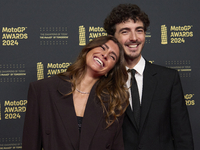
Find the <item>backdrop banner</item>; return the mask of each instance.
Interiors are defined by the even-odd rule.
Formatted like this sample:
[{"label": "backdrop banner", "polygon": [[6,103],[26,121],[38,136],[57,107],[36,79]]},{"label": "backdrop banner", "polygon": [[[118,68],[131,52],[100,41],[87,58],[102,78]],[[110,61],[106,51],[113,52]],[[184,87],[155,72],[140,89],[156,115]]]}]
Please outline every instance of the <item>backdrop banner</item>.
[{"label": "backdrop banner", "polygon": [[114,7],[121,3],[132,3],[136,4],[147,13],[150,19],[151,23],[146,33],[146,41],[143,53],[144,58],[152,63],[157,64],[178,70],[181,78],[186,104],[188,108],[194,137],[195,150],[200,150],[200,121],[199,117],[200,111],[200,104],[197,102],[200,97],[200,53],[199,49],[200,45],[199,39],[200,35],[199,21],[200,11],[199,12],[200,1],[196,0],[189,1],[189,0],[176,1],[172,0],[156,0],[152,1],[146,0],[135,1],[129,0],[117,0],[113,1],[103,0],[98,1],[86,0],[76,0],[74,1],[66,0],[0,0],[0,27],[1,31],[0,60],[0,150],[16,149],[20,150],[22,147],[22,135],[25,112],[26,111],[28,86],[30,82],[50,77],[66,70],[75,60],[83,46],[95,37],[107,35],[103,27],[103,22],[105,18]]}]

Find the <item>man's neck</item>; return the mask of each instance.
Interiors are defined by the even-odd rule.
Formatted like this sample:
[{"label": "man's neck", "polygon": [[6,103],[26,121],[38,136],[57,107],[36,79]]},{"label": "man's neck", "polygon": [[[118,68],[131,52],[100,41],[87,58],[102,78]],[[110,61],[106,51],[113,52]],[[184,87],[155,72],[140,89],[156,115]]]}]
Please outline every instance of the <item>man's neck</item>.
[{"label": "man's neck", "polygon": [[134,68],[136,66],[134,65],[138,65],[136,64],[140,61],[141,57],[142,56],[139,57],[134,59],[130,59],[128,58],[126,59],[125,57],[125,65],[130,69]]}]

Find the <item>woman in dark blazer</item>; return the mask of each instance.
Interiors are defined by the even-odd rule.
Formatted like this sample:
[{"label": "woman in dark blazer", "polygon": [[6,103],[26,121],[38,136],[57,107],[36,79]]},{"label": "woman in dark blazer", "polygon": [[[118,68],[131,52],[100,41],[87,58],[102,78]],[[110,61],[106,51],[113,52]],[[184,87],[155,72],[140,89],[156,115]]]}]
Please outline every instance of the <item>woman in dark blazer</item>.
[{"label": "woman in dark blazer", "polygon": [[127,74],[124,65],[124,58],[123,49],[116,39],[111,36],[103,36],[95,39],[85,46],[74,64],[68,67],[67,72],[52,77],[31,83],[29,88],[27,109],[25,119],[22,146],[22,150],[41,150],[42,148],[45,150],[124,150],[121,128],[123,120],[123,114],[128,104],[128,94],[125,85],[127,78]]}]

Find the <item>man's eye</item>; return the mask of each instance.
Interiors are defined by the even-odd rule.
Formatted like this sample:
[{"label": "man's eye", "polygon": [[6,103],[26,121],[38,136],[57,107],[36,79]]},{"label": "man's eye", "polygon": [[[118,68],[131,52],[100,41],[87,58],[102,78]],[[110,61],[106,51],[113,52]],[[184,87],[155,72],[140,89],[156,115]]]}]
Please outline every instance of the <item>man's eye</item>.
[{"label": "man's eye", "polygon": [[144,30],[138,30],[138,32],[144,32]]},{"label": "man's eye", "polygon": [[120,33],[125,34],[127,33],[127,31],[123,31]]}]

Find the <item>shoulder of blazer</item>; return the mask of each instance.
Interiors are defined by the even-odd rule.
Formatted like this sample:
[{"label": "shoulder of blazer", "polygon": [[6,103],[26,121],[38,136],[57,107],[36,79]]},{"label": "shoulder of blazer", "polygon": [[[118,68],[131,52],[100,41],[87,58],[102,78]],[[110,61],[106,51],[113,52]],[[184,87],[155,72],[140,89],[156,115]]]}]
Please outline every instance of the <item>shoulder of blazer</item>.
[{"label": "shoulder of blazer", "polygon": [[179,72],[177,70],[163,66],[155,64],[153,64],[149,62],[146,60],[146,62],[145,71],[159,73],[172,73],[173,74]]},{"label": "shoulder of blazer", "polygon": [[61,85],[65,85],[69,86],[71,84],[65,80],[64,79],[69,79],[69,77],[64,76],[63,75],[63,80],[61,76],[55,75],[54,76],[40,80],[36,81],[30,83],[30,85],[34,86],[35,88],[39,90],[48,89],[54,89],[54,88],[58,89]]}]

